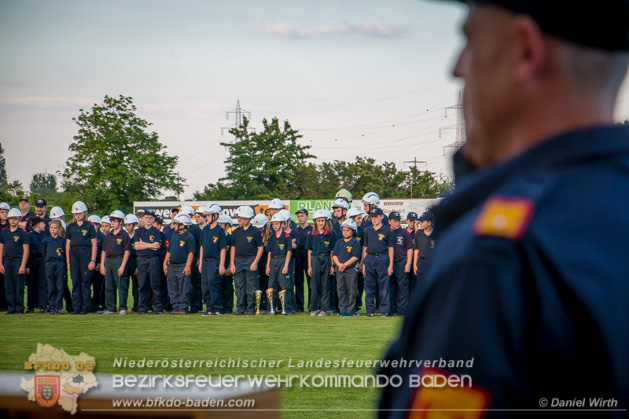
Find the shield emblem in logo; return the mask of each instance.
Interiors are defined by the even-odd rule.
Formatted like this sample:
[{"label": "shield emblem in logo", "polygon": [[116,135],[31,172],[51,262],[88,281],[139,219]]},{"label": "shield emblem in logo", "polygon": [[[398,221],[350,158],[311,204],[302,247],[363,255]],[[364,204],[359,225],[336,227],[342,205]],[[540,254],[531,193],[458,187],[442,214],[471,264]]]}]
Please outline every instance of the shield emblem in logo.
[{"label": "shield emblem in logo", "polygon": [[51,375],[43,376],[34,376],[35,384],[35,396],[38,404],[43,407],[51,407],[57,404],[60,396],[60,376],[55,376]]}]

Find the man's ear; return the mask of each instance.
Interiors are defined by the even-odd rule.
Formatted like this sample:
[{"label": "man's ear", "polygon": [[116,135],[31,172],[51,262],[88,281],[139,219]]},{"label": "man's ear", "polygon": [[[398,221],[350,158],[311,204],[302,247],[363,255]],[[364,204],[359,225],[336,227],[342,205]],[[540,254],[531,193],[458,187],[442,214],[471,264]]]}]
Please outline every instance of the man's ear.
[{"label": "man's ear", "polygon": [[515,65],[517,66],[515,73],[517,82],[523,82],[534,79],[545,69],[548,55],[547,44],[543,33],[536,22],[531,17],[524,15],[516,16],[515,27],[514,58],[516,61]]}]

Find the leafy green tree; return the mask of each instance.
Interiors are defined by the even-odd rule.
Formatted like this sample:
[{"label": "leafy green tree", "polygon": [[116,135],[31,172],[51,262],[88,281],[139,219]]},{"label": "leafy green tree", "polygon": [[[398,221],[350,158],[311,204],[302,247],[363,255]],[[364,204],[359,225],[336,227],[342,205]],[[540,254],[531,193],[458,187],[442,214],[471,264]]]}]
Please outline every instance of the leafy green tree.
[{"label": "leafy green tree", "polygon": [[160,143],[158,133],[146,131],[152,124],[136,116],[136,108],[131,97],[121,96],[117,99],[106,95],[102,104],[95,104],[90,111],[80,110],[80,115],[74,119],[79,129],[69,149],[73,154],[68,161],[63,172],[63,186],[73,199],[80,199],[86,202],[91,211],[100,212],[120,209],[126,212],[132,209],[133,201],[158,199],[165,191],[183,192],[184,181],[174,170],[179,157],[169,155],[164,151],[166,147]]},{"label": "leafy green tree", "polygon": [[34,175],[30,185],[31,194],[41,194],[47,191],[56,191],[57,187],[57,181],[56,177],[52,174],[44,173],[38,173]]},{"label": "leafy green tree", "polygon": [[220,143],[230,152],[226,162],[226,176],[216,184],[211,184],[205,187],[204,191],[195,193],[195,199],[271,199],[277,196],[288,197],[301,196],[303,187],[299,180],[299,176],[308,159],[316,157],[306,151],[311,147],[301,145],[297,142],[302,136],[286,121],[281,125],[277,117],[268,122],[266,118],[262,120],[263,128],[260,132],[254,132],[249,127],[249,120],[245,118],[242,125],[229,131],[236,139],[232,142]]},{"label": "leafy green tree", "polygon": [[0,186],[5,185],[8,181],[8,179],[6,169],[6,160],[4,156],[4,150],[1,143],[0,144]]}]

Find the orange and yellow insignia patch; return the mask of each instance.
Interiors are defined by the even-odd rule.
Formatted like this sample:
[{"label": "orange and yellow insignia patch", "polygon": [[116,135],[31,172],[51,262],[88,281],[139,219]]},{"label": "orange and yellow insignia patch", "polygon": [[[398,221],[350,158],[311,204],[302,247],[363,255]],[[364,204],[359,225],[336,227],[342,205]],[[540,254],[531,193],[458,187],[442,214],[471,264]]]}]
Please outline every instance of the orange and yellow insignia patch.
[{"label": "orange and yellow insignia patch", "polygon": [[[484,389],[477,386],[468,387],[460,386],[446,386],[431,387],[420,386],[416,392],[410,407],[408,419],[446,419],[450,418],[463,419],[474,419],[483,417],[489,405],[490,397],[489,393]],[[422,377],[429,376],[439,377],[448,376],[449,374],[443,371],[435,369],[426,369],[421,372]]]},{"label": "orange and yellow insignia patch", "polygon": [[481,211],[474,224],[473,229],[476,235],[502,237],[515,240],[521,238],[525,231],[535,211],[535,205],[531,200],[524,198],[493,197],[486,202]]}]

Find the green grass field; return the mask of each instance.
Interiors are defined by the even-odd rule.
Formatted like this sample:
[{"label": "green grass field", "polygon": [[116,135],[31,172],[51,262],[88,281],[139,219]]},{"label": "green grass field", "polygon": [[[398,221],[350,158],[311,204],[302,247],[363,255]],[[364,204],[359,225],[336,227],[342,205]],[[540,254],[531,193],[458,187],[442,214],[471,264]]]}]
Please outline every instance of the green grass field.
[{"label": "green grass field", "polygon": [[[23,371],[23,364],[37,348],[37,343],[50,344],[73,355],[84,352],[96,358],[96,373],[159,374],[271,374],[275,375],[296,374],[372,374],[374,370],[367,368],[287,368],[287,360],[341,360],[345,358],[360,361],[380,359],[401,326],[401,317],[378,318],[328,316],[320,318],[301,313],[291,316],[239,316],[225,315],[217,317],[154,315],[105,316],[94,314],[83,316],[50,316],[38,313],[6,316],[0,312],[0,371]],[[379,391],[373,388],[304,388],[294,387],[281,389],[281,405],[283,418],[317,417],[316,412],[292,411],[290,409],[326,409],[322,417],[374,417],[372,412],[350,412],[346,409],[374,409]],[[136,369],[113,368],[115,357],[134,359],[148,358],[153,359],[239,359],[285,360],[281,368],[228,368]]]}]

